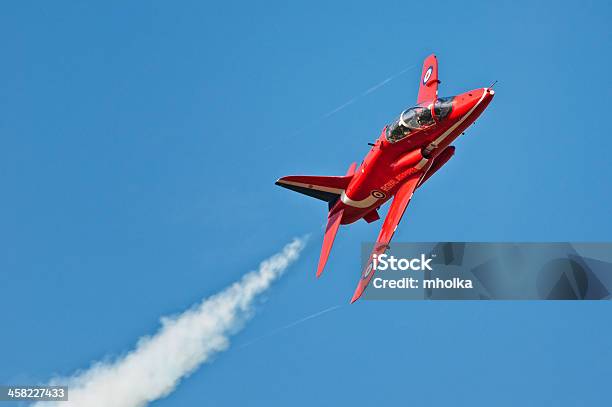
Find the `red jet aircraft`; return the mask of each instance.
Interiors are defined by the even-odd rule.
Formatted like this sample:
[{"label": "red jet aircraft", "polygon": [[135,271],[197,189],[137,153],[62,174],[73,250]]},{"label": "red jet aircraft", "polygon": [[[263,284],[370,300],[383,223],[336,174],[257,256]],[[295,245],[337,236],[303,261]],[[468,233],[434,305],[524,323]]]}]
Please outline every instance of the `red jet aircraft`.
[{"label": "red jet aircraft", "polygon": [[385,252],[415,190],[421,186],[451,158],[455,150],[450,144],[474,122],[490,103],[494,95],[493,88],[480,88],[452,97],[438,98],[438,63],[435,55],[429,55],[424,62],[416,106],[404,110],[394,122],[386,126],[359,167],[353,162],[345,176],[288,176],[280,178],[275,184],[328,202],[329,212],[317,274],[318,278],[323,271],[340,224],[350,224],[362,218],[369,223],[380,219],[377,209],[393,196],[392,202],[367,265],[352,298],[351,303],[360,297],[373,277],[372,260],[374,255],[379,255]]}]

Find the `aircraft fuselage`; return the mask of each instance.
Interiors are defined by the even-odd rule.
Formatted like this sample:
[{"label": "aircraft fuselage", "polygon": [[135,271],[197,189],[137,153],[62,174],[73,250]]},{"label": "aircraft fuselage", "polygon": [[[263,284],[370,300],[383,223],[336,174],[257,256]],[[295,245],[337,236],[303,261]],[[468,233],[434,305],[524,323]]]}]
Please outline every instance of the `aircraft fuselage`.
[{"label": "aircraft fuselage", "polygon": [[331,213],[343,210],[342,224],[350,224],[364,217],[393,197],[397,190],[407,178],[420,175],[424,179],[439,155],[478,118],[493,98],[494,92],[491,88],[480,88],[452,97],[452,108],[447,117],[439,118],[434,111],[434,103],[421,105],[430,110],[434,122],[413,131],[403,139],[393,142],[388,139],[388,126],[385,127],[376,142],[357,169],[353,178],[340,198],[331,209]]}]

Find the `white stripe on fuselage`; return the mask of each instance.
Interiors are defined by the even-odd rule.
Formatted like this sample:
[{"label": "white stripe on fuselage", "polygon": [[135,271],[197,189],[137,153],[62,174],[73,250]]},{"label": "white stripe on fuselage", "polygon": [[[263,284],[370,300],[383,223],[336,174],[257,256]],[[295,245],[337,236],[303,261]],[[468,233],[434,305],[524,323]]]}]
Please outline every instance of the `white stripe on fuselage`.
[{"label": "white stripe on fuselage", "polygon": [[343,203],[350,206],[358,208],[367,208],[373,206],[379,199],[371,195],[364,199],[359,201],[355,201],[351,199],[347,196],[345,191],[343,191],[340,198]]}]

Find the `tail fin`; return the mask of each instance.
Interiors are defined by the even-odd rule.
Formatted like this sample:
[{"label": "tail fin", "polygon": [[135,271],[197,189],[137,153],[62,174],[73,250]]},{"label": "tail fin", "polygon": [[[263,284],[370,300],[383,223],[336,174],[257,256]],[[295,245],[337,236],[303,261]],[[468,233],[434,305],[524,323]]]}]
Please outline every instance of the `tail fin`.
[{"label": "tail fin", "polygon": [[330,213],[328,219],[323,242],[322,248],[317,270],[317,277],[319,277],[322,273],[329,256],[333,243],[341,221],[344,210],[340,210],[333,213]]},{"label": "tail fin", "polygon": [[353,162],[349,167],[347,171],[346,176],[350,176],[354,175],[354,174],[356,170],[356,166],[357,166],[356,162]]},{"label": "tail fin", "polygon": [[328,202],[335,202],[341,194],[348,186],[354,173],[356,166],[354,162],[349,169],[347,175],[343,176],[286,176],[281,178],[276,181],[276,185],[322,200]]},{"label": "tail fin", "polygon": [[417,100],[417,104],[433,102],[436,100],[438,93],[438,86],[440,82],[438,79],[438,62],[435,55],[431,54],[424,61],[421,79]]}]

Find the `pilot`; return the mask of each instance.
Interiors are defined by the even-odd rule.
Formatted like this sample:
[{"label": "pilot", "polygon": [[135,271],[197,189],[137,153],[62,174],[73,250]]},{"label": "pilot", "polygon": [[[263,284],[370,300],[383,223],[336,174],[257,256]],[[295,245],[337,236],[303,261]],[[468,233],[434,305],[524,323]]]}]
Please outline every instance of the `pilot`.
[{"label": "pilot", "polygon": [[432,124],[434,121],[430,109],[418,106],[406,110],[401,114],[399,119],[387,127],[387,139],[391,142],[396,142],[407,136],[410,132]]}]

